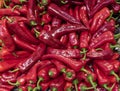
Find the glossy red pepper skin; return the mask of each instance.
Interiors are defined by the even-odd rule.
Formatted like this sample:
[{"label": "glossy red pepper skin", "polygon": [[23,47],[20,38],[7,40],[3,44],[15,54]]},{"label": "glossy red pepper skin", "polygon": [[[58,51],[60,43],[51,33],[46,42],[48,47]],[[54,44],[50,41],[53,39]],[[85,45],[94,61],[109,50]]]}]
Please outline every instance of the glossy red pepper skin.
[{"label": "glossy red pepper skin", "polygon": [[101,2],[96,5],[95,6],[92,11],[91,13],[90,11],[90,17],[93,17],[94,15],[95,14],[101,9],[112,4],[115,4],[115,0],[107,0],[103,1],[99,1]]},{"label": "glossy red pepper skin", "polygon": [[55,88],[57,91],[63,91],[65,83],[65,81],[62,76],[60,76],[55,79],[50,83],[50,87],[51,91],[54,91]]},{"label": "glossy red pepper skin", "polygon": [[7,30],[6,20],[3,20],[0,25],[0,32],[1,30],[0,34],[0,38],[3,42],[4,44],[3,48],[4,47],[6,51],[11,52],[15,50],[15,47],[14,42],[11,35],[10,34],[8,28]]},{"label": "glossy red pepper skin", "polygon": [[[27,16],[27,11],[28,13],[27,9],[28,11],[27,5],[22,5],[22,7],[17,10],[22,14],[22,15]],[[27,21],[27,23],[28,23],[28,22]]]},{"label": "glossy red pepper skin", "polygon": [[13,11],[11,8],[6,8],[8,9],[1,8],[0,11],[0,16],[6,16],[4,15],[12,16],[21,15],[19,14],[21,13],[16,10]]},{"label": "glossy red pepper skin", "polygon": [[60,40],[61,43],[67,45],[68,41],[68,37],[69,36],[65,35],[61,37]]},{"label": "glossy red pepper skin", "polygon": [[119,84],[116,83],[113,89],[111,90],[114,91],[119,91],[120,89]]},{"label": "glossy red pepper skin", "polygon": [[54,4],[50,4],[48,7],[48,11],[52,14],[57,15],[59,17],[60,17],[65,20],[71,23],[78,24],[82,24],[80,22],[66,12],[62,10],[61,9],[61,8]]},{"label": "glossy red pepper skin", "polygon": [[52,25],[50,25],[54,28],[60,27],[62,21],[57,17],[54,17],[52,20]]},{"label": "glossy red pepper skin", "polygon": [[87,28],[82,25],[78,24],[80,25],[76,24],[66,24],[64,25],[63,25],[60,27],[56,29],[52,30],[51,35],[56,38],[59,38],[64,35],[70,33],[75,32],[79,31],[77,32],[89,30]]},{"label": "glossy red pepper skin", "polygon": [[116,3],[117,4],[113,4],[112,6],[113,10],[114,13],[118,13],[120,9],[120,5]]},{"label": "glossy red pepper skin", "polygon": [[25,0],[13,0],[11,1],[17,4],[21,4],[27,1]]},{"label": "glossy red pepper skin", "polygon": [[38,38],[39,38],[39,40],[48,45],[54,48],[59,48],[63,47],[63,44],[57,39],[52,37],[47,31],[43,30],[42,30]]},{"label": "glossy red pepper skin", "polygon": [[120,57],[119,53],[114,53],[112,59],[112,60],[116,60]]},{"label": "glossy red pepper skin", "polygon": [[22,23],[19,23],[21,28],[23,29],[24,33],[28,36],[31,41],[30,43],[35,44],[39,44],[39,41],[35,38],[36,37],[32,35],[30,31],[29,33],[30,30],[25,26],[24,22],[20,22]]},{"label": "glossy red pepper skin", "polygon": [[0,90],[3,91],[10,91],[10,89],[6,88],[0,87]]},{"label": "glossy red pepper skin", "polygon": [[69,41],[71,45],[71,47],[78,46],[79,44],[78,36],[77,36],[76,32],[72,32],[74,33],[70,33],[69,36]]},{"label": "glossy red pepper skin", "polygon": [[79,12],[79,8],[81,7],[77,6],[74,8],[74,17],[79,21],[80,21]]},{"label": "glossy red pepper skin", "polygon": [[[28,72],[26,76],[26,79],[28,83],[32,83],[30,82],[35,83],[36,83],[37,79],[37,74],[38,70],[39,70],[51,64],[51,62],[47,60],[43,61],[39,61],[34,65],[33,66]],[[31,73],[32,73],[32,74],[31,75]]]},{"label": "glossy red pepper skin", "polygon": [[72,83],[70,82],[66,82],[65,86],[64,87],[64,91],[70,91],[68,90],[72,91]]},{"label": "glossy red pepper skin", "polygon": [[44,25],[43,29],[49,32],[52,30],[52,26],[49,24],[45,24],[47,25]]},{"label": "glossy red pepper skin", "polygon": [[15,67],[18,63],[22,62],[24,59],[17,59],[13,60],[14,59],[10,60],[4,60],[0,62],[0,72],[3,72],[10,69]]},{"label": "glossy red pepper skin", "polygon": [[64,49],[66,50],[62,49],[58,49],[50,48],[50,46],[47,50],[47,53],[52,54],[60,55],[68,58],[81,58],[80,51],[77,49]]},{"label": "glossy red pepper skin", "polygon": [[108,43],[113,43],[114,39],[114,36],[112,32],[111,31],[107,31],[103,33],[102,33],[100,37],[98,37],[92,41],[91,41],[89,46],[90,50],[92,48],[97,48],[104,44],[110,42]]},{"label": "glossy red pepper skin", "polygon": [[59,74],[59,72],[56,67],[53,67],[49,69],[48,73],[51,79],[52,78],[56,78]]},{"label": "glossy red pepper skin", "polygon": [[45,55],[41,58],[43,59],[47,59],[52,58],[64,63],[65,64],[69,66],[71,68],[76,71],[79,71],[82,67],[83,66],[86,64],[86,61],[82,61],[81,59],[81,61],[77,61],[67,58],[64,57],[59,55],[53,54],[49,54]]},{"label": "glossy red pepper skin", "polygon": [[109,84],[109,80],[105,74],[95,65],[94,64],[94,69],[97,76],[99,85],[102,86],[104,84]]},{"label": "glossy red pepper skin", "polygon": [[81,32],[80,37],[79,43],[80,42],[79,46],[82,50],[82,48],[86,48],[87,49],[89,44],[90,38],[89,32],[87,31],[83,31],[85,32]]},{"label": "glossy red pepper skin", "polygon": [[109,62],[113,65],[115,73],[116,72],[120,71],[119,70],[119,68],[120,62],[117,60],[110,60]]},{"label": "glossy red pepper skin", "polygon": [[51,80],[47,82],[40,83],[40,85],[42,89],[42,91],[46,91],[49,87],[50,84],[52,80]]},{"label": "glossy red pepper skin", "polygon": [[96,31],[97,29],[98,31],[98,29],[104,22],[106,18],[110,16],[110,10],[106,7],[105,7],[102,9],[94,15],[92,23],[90,30],[90,31],[93,35]]},{"label": "glossy red pepper skin", "polygon": [[76,76],[76,74],[74,70],[67,68],[65,73],[63,73],[63,76],[65,80],[70,82],[74,80]]},{"label": "glossy red pepper skin", "polygon": [[87,11],[87,8],[85,6],[81,6],[83,7],[80,7],[79,11],[79,15],[80,19],[83,23],[88,29],[90,28],[89,23]]},{"label": "glossy red pepper skin", "polygon": [[35,51],[37,46],[35,45],[31,45],[31,44],[24,41],[19,38],[19,37],[15,35],[14,34],[13,39],[16,45],[22,49],[32,52]]},{"label": "glossy red pepper skin", "polygon": [[27,71],[26,70],[30,69],[37,61],[38,60],[39,60],[44,53],[44,52],[46,48],[47,47],[43,44],[40,44],[37,48],[35,52],[33,52],[33,54],[28,58],[22,62],[18,64],[18,67],[19,71],[23,73]]},{"label": "glossy red pepper skin", "polygon": [[104,74],[109,75],[112,70],[114,70],[114,66],[106,60],[95,60],[94,63],[98,66],[100,70],[104,70]]},{"label": "glossy red pepper skin", "polygon": [[52,18],[49,14],[50,13],[47,13],[43,15],[41,20],[43,20],[41,21],[45,24],[51,23],[49,22],[53,19]]},{"label": "glossy red pepper skin", "polygon": [[1,88],[3,88],[10,89],[10,90],[14,88],[14,86],[1,84],[0,87]]}]

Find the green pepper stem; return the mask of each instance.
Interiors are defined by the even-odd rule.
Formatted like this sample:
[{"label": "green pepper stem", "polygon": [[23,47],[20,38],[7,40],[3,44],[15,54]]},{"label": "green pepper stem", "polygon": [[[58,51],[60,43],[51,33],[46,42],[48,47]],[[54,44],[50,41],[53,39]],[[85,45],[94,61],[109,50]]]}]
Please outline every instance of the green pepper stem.
[{"label": "green pepper stem", "polygon": [[31,21],[30,22],[31,27],[32,26],[36,26],[38,24],[33,20]]},{"label": "green pepper stem", "polygon": [[119,39],[120,37],[120,33],[116,34],[114,36],[115,39]]},{"label": "green pepper stem", "polygon": [[12,82],[8,80],[7,82],[9,82],[7,83],[13,86],[19,86],[21,84],[17,81],[16,83],[12,83]]},{"label": "green pepper stem", "polygon": [[9,71],[12,73],[19,71],[19,68],[16,68],[16,69]]},{"label": "green pepper stem", "polygon": [[67,91],[72,91],[71,87],[70,87],[65,90]]},{"label": "green pepper stem", "polygon": [[92,75],[88,75],[87,78],[88,80],[91,84],[95,91],[97,91],[97,90],[96,86],[98,85],[94,82],[93,83],[93,79]]},{"label": "green pepper stem", "polygon": [[118,44],[114,45],[110,45],[110,48],[113,49],[117,47],[120,48],[120,45]]},{"label": "green pepper stem", "polygon": [[106,85],[108,84],[104,84],[103,86],[106,90],[111,91],[111,88]]},{"label": "green pepper stem", "polygon": [[82,87],[81,85],[81,91],[84,91],[94,89],[94,87],[87,87],[83,85]]},{"label": "green pepper stem", "polygon": [[75,91],[78,91],[78,85],[77,87],[78,81],[78,79],[75,79],[73,82],[73,83],[75,86]]},{"label": "green pepper stem", "polygon": [[83,60],[87,59],[86,58],[86,54],[87,50],[84,48],[81,49],[83,50],[79,52],[84,55],[82,59]]},{"label": "green pepper stem", "polygon": [[37,29],[34,28],[35,36],[38,38],[40,34],[39,30],[38,32]]},{"label": "green pepper stem", "polygon": [[67,72],[66,75],[69,79],[70,78],[72,77],[72,72]]},{"label": "green pepper stem", "polygon": [[6,16],[5,18],[11,23],[14,21]]},{"label": "green pepper stem", "polygon": [[27,91],[32,91],[34,89],[30,86],[29,85],[27,89],[29,90]]},{"label": "green pepper stem", "polygon": [[39,89],[36,87],[31,91],[37,91]]},{"label": "green pepper stem", "polygon": [[39,89],[40,91],[41,88],[39,84],[40,84],[40,82],[44,80],[42,77],[39,77],[38,81],[37,82],[37,89]]},{"label": "green pepper stem", "polygon": [[48,0],[42,0],[42,5],[44,6],[48,4]]},{"label": "green pepper stem", "polygon": [[82,66],[81,71],[82,71],[87,74],[89,74],[89,72],[83,67]]},{"label": "green pepper stem", "polygon": [[17,8],[18,8],[22,7],[20,5],[16,5],[12,8],[12,12],[13,11]]},{"label": "green pepper stem", "polygon": [[109,11],[111,12],[110,16],[107,18],[107,22],[108,20],[109,22],[112,17],[114,13],[113,14],[113,10]]},{"label": "green pepper stem", "polygon": [[23,91],[20,87],[18,90],[19,91]]},{"label": "green pepper stem", "polygon": [[27,1],[25,0],[18,0],[22,3],[21,4]]},{"label": "green pepper stem", "polygon": [[53,91],[57,91],[57,88],[53,87],[52,90]]},{"label": "green pepper stem", "polygon": [[116,77],[117,82],[119,82],[120,78],[119,77],[114,71],[111,71],[110,74]]},{"label": "green pepper stem", "polygon": [[10,7],[6,4],[5,0],[4,1],[3,3],[5,8],[9,8]]},{"label": "green pepper stem", "polygon": [[60,71],[63,73],[66,73],[66,68],[64,68]]},{"label": "green pepper stem", "polygon": [[53,72],[51,71],[49,71],[48,74],[51,78],[53,76]]}]

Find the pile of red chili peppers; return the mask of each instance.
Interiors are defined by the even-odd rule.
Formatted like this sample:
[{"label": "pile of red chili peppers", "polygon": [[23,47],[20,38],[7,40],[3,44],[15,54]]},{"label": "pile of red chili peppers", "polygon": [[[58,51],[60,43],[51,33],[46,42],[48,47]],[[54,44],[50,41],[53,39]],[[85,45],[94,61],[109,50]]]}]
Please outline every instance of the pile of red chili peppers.
[{"label": "pile of red chili peppers", "polygon": [[120,54],[113,49],[120,48],[120,45],[116,42],[120,37],[120,33],[114,34],[116,27],[120,26],[119,24],[116,24],[116,20],[120,17],[120,6],[118,1],[112,0],[51,0],[1,0],[0,3],[0,91],[16,91],[15,88],[18,91],[48,91],[46,90],[55,91],[120,91],[120,60],[119,62]]}]

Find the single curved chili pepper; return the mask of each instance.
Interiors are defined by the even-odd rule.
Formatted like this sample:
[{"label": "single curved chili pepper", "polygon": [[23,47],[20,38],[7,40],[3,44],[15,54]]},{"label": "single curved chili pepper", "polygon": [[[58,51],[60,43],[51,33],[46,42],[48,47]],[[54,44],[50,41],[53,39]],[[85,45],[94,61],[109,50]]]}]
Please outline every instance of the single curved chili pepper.
[{"label": "single curved chili pepper", "polygon": [[63,91],[65,83],[65,81],[62,76],[60,76],[55,79],[50,83],[50,87],[51,91]]},{"label": "single curved chili pepper", "polygon": [[93,17],[94,15],[95,14],[101,9],[112,4],[115,4],[115,0],[106,0],[104,1],[99,2],[101,3],[96,4],[92,11],[91,13],[90,11],[90,17]]},{"label": "single curved chili pepper", "polygon": [[52,3],[52,5],[51,3],[48,7],[48,11],[52,14],[56,15],[67,21],[71,23],[78,24],[82,24],[80,22],[66,12],[62,10],[61,9],[61,8],[56,5]]},{"label": "single curved chili pepper", "polygon": [[33,66],[36,62],[37,61],[39,60],[44,53],[46,48],[47,47],[43,44],[42,44],[38,45],[38,46],[35,52],[33,52],[33,54],[28,58],[22,62],[18,64],[18,70],[23,73],[27,70],[31,68],[31,66]]},{"label": "single curved chili pepper", "polygon": [[53,67],[49,69],[48,74],[50,77],[51,78],[56,78],[59,74],[59,73],[56,67]]},{"label": "single curved chili pepper", "polygon": [[67,24],[63,25],[60,27],[51,31],[51,35],[56,38],[59,38],[64,35],[72,32],[76,32],[79,31],[77,32],[88,30],[87,28],[82,25],[74,24]]},{"label": "single curved chili pepper", "polygon": [[56,60],[51,60],[52,62],[56,67],[59,72],[61,72],[65,73],[66,71],[66,66],[62,63]]},{"label": "single curved chili pepper", "polygon": [[1,30],[0,34],[0,38],[4,44],[4,46],[2,46],[6,49],[4,50],[11,52],[15,50],[15,47],[14,42],[11,35],[9,33],[8,28],[7,30],[6,20],[4,20],[3,20],[1,25],[0,23],[0,32]]},{"label": "single curved chili pepper", "polygon": [[47,31],[43,30],[43,32],[42,30],[39,36],[39,40],[50,46],[55,48],[59,48],[63,47],[63,45],[60,41],[55,38],[52,37]]},{"label": "single curved chili pepper", "polygon": [[33,0],[28,0],[28,8],[27,17],[31,26],[36,26],[37,25],[35,15],[35,1]]},{"label": "single curved chili pepper", "polygon": [[45,55],[41,58],[44,59],[55,59],[61,62],[62,62],[67,65],[71,68],[75,70],[75,71],[79,71],[82,67],[83,66],[86,64],[86,61],[80,60],[82,61],[77,61],[67,58],[64,57],[60,55],[52,54],[48,54],[46,55]]},{"label": "single curved chili pepper", "polygon": [[80,19],[83,23],[88,29],[90,28],[89,23],[87,12],[87,10],[85,6],[81,6],[83,7],[80,7],[79,11],[79,15]]},{"label": "single curved chili pepper", "polygon": [[64,87],[64,91],[72,91],[72,83],[70,82],[66,82],[65,86]]},{"label": "single curved chili pepper", "polygon": [[74,70],[67,68],[65,73],[63,73],[64,78],[66,81],[70,81],[69,82],[74,80],[76,76],[76,74]]},{"label": "single curved chili pepper", "polygon": [[92,48],[97,48],[104,44],[108,42],[111,43],[113,43],[114,39],[114,36],[112,32],[111,31],[107,31],[103,33],[102,32],[101,36],[98,37],[92,41],[91,42],[89,46],[90,50]]},{"label": "single curved chili pepper", "polygon": [[60,55],[68,58],[81,58],[80,51],[77,49],[58,49],[50,48],[50,46],[47,50],[47,53],[52,54]]},{"label": "single curved chili pepper", "polygon": [[11,8],[7,8],[7,9],[2,8],[1,10],[0,8],[0,16],[6,16],[4,15],[12,16],[21,15],[19,14],[21,13],[16,10],[13,11]]},{"label": "single curved chili pepper", "polygon": [[110,16],[110,10],[106,7],[105,7],[102,9],[94,15],[92,23],[90,30],[90,31],[93,35],[99,27],[103,24],[106,18]]},{"label": "single curved chili pepper", "polygon": [[37,45],[31,45],[31,44],[24,41],[19,38],[19,37],[15,35],[14,34],[13,39],[16,45],[25,50],[30,51],[35,51],[37,47],[35,46]]},{"label": "single curved chili pepper", "polygon": [[21,4],[27,1],[25,0],[13,0],[11,1],[17,4]]},{"label": "single curved chili pepper", "polygon": [[32,44],[38,44],[40,42],[29,32],[30,30],[25,26],[24,22],[20,22],[22,23],[19,23],[21,28],[23,29],[24,33],[28,36],[31,41]]},{"label": "single curved chili pepper", "polygon": [[54,17],[52,20],[52,25],[50,25],[54,28],[60,27],[62,21],[57,17]]},{"label": "single curved chili pepper", "polygon": [[[26,76],[26,79],[28,83],[36,83],[37,79],[37,74],[38,70],[39,70],[51,64],[51,61],[46,60],[44,61],[39,61],[34,65],[33,66],[28,72]],[[31,75],[31,73],[32,73],[32,74]]]}]

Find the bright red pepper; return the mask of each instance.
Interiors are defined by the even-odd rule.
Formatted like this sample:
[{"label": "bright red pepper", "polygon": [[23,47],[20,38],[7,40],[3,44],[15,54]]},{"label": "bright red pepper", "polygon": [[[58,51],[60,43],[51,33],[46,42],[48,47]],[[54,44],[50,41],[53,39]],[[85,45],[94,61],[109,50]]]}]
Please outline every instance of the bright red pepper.
[{"label": "bright red pepper", "polygon": [[64,87],[64,91],[72,91],[72,83],[70,82],[66,82],[65,86]]},{"label": "bright red pepper", "polygon": [[43,15],[41,21],[42,19],[41,23],[42,22],[45,24],[51,23],[49,22],[53,19],[52,18],[49,14],[50,13],[47,13]]},{"label": "bright red pepper", "polygon": [[49,69],[48,74],[51,78],[56,78],[59,74],[59,72],[56,67],[53,67]]},{"label": "bright red pepper", "polygon": [[106,7],[105,7],[102,9],[94,15],[92,23],[90,30],[90,31],[93,35],[99,27],[104,23],[105,19],[109,17],[110,15],[110,10]]}]

